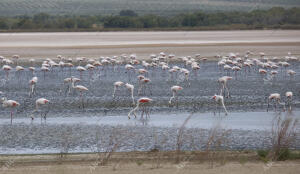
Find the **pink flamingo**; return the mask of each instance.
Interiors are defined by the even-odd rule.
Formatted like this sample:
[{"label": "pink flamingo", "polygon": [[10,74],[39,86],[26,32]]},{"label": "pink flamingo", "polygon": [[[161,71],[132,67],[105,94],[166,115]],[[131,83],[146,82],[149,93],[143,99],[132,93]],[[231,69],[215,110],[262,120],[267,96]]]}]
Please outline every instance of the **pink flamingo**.
[{"label": "pink flamingo", "polygon": [[79,66],[75,69],[78,69],[76,70],[80,72],[80,79],[82,79],[82,74],[85,70],[86,72],[86,68],[82,67],[83,66]]},{"label": "pink flamingo", "polygon": [[30,90],[29,97],[33,97],[31,96],[34,95],[36,92],[36,85],[38,81],[38,78],[37,77],[33,77],[29,82],[30,86]]},{"label": "pink flamingo", "polygon": [[150,95],[152,95],[151,88],[147,85],[151,85],[149,83],[152,81],[148,78],[144,78],[146,77],[142,78],[141,78],[139,82],[140,86],[139,87],[138,94],[139,96],[142,92],[143,91],[145,95],[146,91],[147,86],[150,92]]},{"label": "pink flamingo", "polygon": [[[128,113],[128,118],[129,120],[132,113],[133,113],[136,119],[136,113],[134,112],[138,109],[139,109],[140,104],[143,104],[144,105],[152,101],[152,99],[145,97],[143,97],[137,100],[137,106]],[[142,118],[145,111],[146,113],[146,118],[148,114],[149,117],[149,113],[146,112],[145,107],[146,106],[143,106],[142,111]]]},{"label": "pink flamingo", "polygon": [[[285,95],[287,99],[285,106],[286,104],[288,107],[288,111],[291,112],[292,110],[292,105],[291,107],[293,94],[291,91],[289,91],[285,93]],[[284,110],[286,110],[285,108]]]},{"label": "pink flamingo", "polygon": [[13,68],[11,66],[7,65],[3,65],[2,69],[6,72],[6,79],[8,79],[9,73],[9,71]]},{"label": "pink flamingo", "polygon": [[275,110],[276,112],[277,104],[282,104],[280,102],[281,98],[279,93],[274,93],[270,94],[270,96],[268,98],[268,102],[267,113],[269,109],[269,105],[271,105],[269,103],[273,101],[275,102]]},{"label": "pink flamingo", "polygon": [[86,87],[81,85],[76,85],[75,87],[75,79],[74,81],[72,77],[72,88],[80,92],[80,98],[82,102],[82,108],[84,109],[83,94],[83,92],[88,91],[88,87],[87,89]]},{"label": "pink flamingo", "polygon": [[45,78],[46,71],[47,73],[49,70],[49,68],[45,66],[43,66],[41,67],[41,71],[43,71],[44,75],[44,80]]},{"label": "pink flamingo", "polygon": [[31,71],[32,75],[34,75],[35,69],[35,67],[29,67],[28,70]]},{"label": "pink flamingo", "polygon": [[[41,98],[37,99],[35,103],[36,105],[35,112],[37,112],[42,105],[45,105],[49,103],[49,100],[48,100],[44,98]],[[45,121],[46,119],[46,113],[43,115],[45,116],[42,116],[42,111],[41,113],[41,119],[42,121],[42,117],[44,117]],[[35,117],[31,117],[33,121],[34,118]]]},{"label": "pink flamingo", "polygon": [[296,73],[295,71],[291,70],[287,70],[287,74],[291,77],[289,78],[292,79]]},{"label": "pink flamingo", "polygon": [[128,79],[130,82],[131,78],[131,73],[130,72],[135,70],[134,66],[130,65],[131,64],[126,64],[125,66],[126,72],[128,75]]},{"label": "pink flamingo", "polygon": [[12,125],[13,113],[13,109],[21,105],[16,101],[12,100],[6,100],[8,99],[4,97],[1,99],[2,105],[4,108],[10,108],[11,110],[10,114],[11,118],[11,123]]},{"label": "pink flamingo", "polygon": [[89,71],[90,80],[92,77],[93,71],[95,67],[96,66],[90,65],[92,64],[87,64],[86,67],[87,71],[88,69]]}]

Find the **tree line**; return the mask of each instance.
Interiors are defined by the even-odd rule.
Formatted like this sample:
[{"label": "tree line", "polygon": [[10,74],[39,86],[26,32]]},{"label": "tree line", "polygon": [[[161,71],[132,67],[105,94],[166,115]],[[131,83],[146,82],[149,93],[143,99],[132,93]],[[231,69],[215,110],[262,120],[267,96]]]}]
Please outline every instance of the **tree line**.
[{"label": "tree line", "polygon": [[160,29],[167,28],[165,29],[208,27],[212,28],[220,26],[229,26],[228,29],[232,26],[236,25],[246,29],[251,29],[252,28],[256,29],[268,27],[271,28],[279,28],[286,25],[296,26],[300,24],[300,8],[294,8],[286,9],[279,7],[274,7],[268,10],[254,10],[250,12],[240,12],[236,11],[232,12],[222,12],[206,13],[201,11],[188,13],[179,14],[175,16],[160,16],[151,14],[140,16],[133,11],[129,10],[123,10],[117,15],[103,16],[99,15],[87,16],[72,16],[68,15],[64,16],[56,15],[56,16],[45,13],[41,13],[31,16],[21,15],[23,16],[7,17],[0,17],[0,30],[8,31],[13,30],[59,30],[89,30],[116,29],[153,29],[157,28]]}]

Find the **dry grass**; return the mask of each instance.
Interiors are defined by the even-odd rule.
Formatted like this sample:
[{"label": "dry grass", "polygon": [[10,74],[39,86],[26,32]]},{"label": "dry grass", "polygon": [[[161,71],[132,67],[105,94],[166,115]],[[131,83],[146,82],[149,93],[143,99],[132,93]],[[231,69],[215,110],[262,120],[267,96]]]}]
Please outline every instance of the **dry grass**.
[{"label": "dry grass", "polygon": [[125,163],[123,162],[118,165],[116,170],[113,164],[106,166],[97,166],[95,169],[91,170],[91,166],[88,164],[68,164],[58,165],[54,164],[50,165],[37,165],[33,166],[29,165],[19,166],[13,167],[0,172],[6,174],[16,174],[20,173],[25,174],[41,174],[39,173],[48,174],[52,173],[59,174],[61,173],[66,174],[97,173],[108,173],[106,174],[115,173],[122,173],[126,174],[133,173],[143,173],[147,174],[158,173],[162,174],[166,173],[178,173],[195,174],[200,172],[204,174],[213,174],[217,173],[228,174],[237,174],[244,173],[242,174],[258,173],[256,174],[265,173],[269,174],[296,173],[300,172],[300,161],[295,161],[293,162],[277,162],[272,164],[268,166],[261,162],[250,162],[243,165],[235,162],[230,162],[225,165],[213,168],[210,168],[210,163],[184,163],[176,164],[166,163],[162,163],[162,167],[155,169],[152,168],[152,164],[145,162],[142,166],[138,166],[132,162]]},{"label": "dry grass", "polygon": [[294,118],[294,117],[289,115],[285,116],[280,116],[275,117],[272,124],[272,141],[271,139],[272,146],[269,153],[267,157],[270,160],[281,160],[283,153],[288,153],[287,149],[288,150],[295,139],[296,138],[296,134],[298,119]]}]

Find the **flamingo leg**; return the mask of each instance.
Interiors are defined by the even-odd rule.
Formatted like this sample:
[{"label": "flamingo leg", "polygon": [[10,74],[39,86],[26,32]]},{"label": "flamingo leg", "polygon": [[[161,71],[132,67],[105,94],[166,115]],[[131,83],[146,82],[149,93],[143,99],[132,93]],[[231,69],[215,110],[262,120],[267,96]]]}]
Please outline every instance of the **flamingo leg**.
[{"label": "flamingo leg", "polygon": [[215,107],[214,114],[215,116],[218,109],[218,103],[216,101]]},{"label": "flamingo leg", "polygon": [[13,113],[12,109],[10,114],[11,118],[11,125],[12,125]]},{"label": "flamingo leg", "polygon": [[[226,84],[224,85],[226,90],[227,90],[227,98],[231,97],[230,96],[229,90]],[[224,90],[224,92],[225,92],[225,91]]]}]

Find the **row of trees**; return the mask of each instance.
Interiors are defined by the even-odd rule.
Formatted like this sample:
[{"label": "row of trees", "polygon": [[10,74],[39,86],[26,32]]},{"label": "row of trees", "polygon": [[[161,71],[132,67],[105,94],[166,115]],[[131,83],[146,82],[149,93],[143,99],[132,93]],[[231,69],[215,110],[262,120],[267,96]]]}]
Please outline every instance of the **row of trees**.
[{"label": "row of trees", "polygon": [[189,27],[216,26],[225,25],[242,24],[251,28],[254,26],[277,26],[289,24],[296,25],[300,24],[300,8],[285,9],[280,7],[275,7],[268,10],[256,10],[249,12],[222,12],[210,13],[198,12],[181,14],[171,17],[166,17],[154,15],[147,15],[139,16],[134,12],[130,10],[122,10],[119,15],[113,16],[54,16],[44,13],[40,13],[33,16],[20,16],[8,18],[6,17],[0,17],[0,29],[5,30],[69,30],[84,29],[97,30],[105,28],[174,28]]}]

